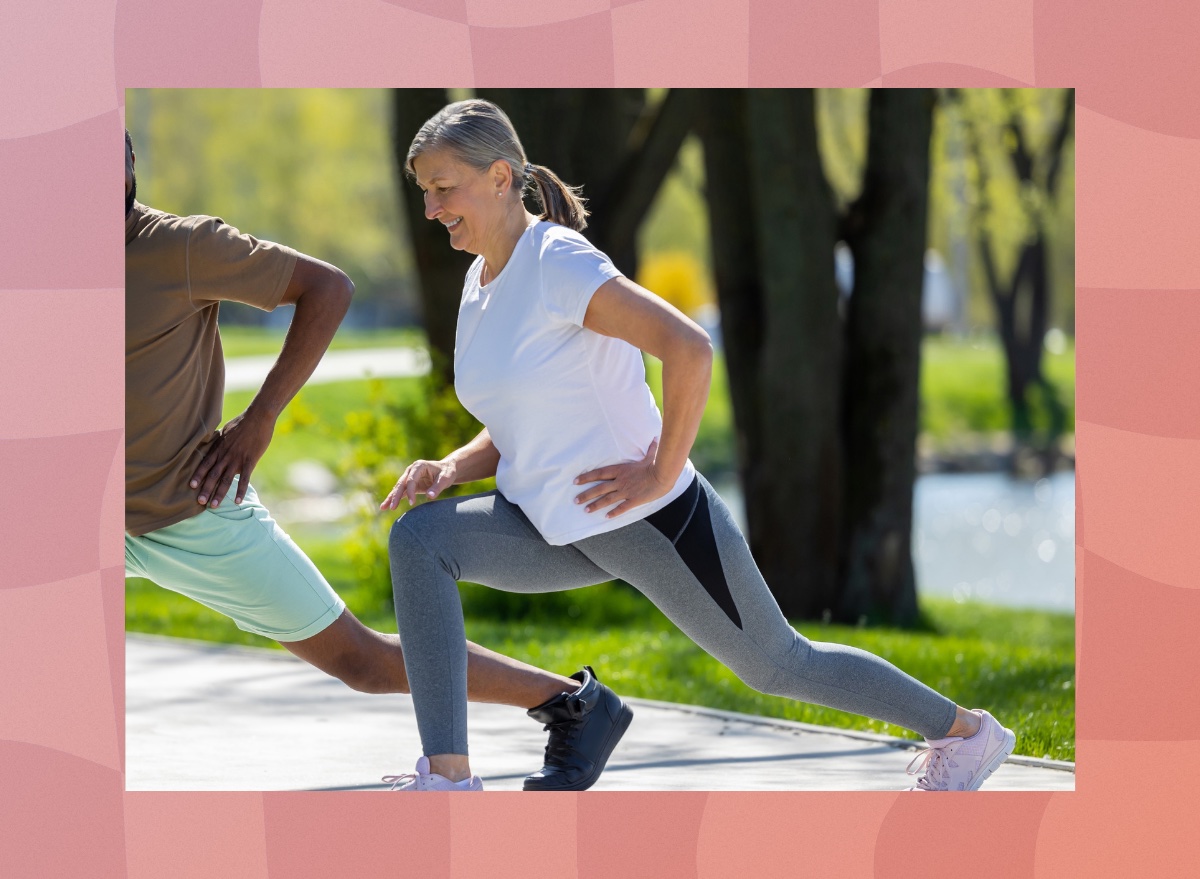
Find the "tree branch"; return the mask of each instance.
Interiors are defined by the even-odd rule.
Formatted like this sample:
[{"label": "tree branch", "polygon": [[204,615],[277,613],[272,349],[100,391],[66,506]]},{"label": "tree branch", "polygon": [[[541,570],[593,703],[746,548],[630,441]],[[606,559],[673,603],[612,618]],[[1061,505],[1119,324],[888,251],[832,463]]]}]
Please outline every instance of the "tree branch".
[{"label": "tree branch", "polygon": [[597,225],[593,232],[608,252],[621,253],[632,247],[640,224],[672,166],[683,142],[696,122],[700,104],[700,92],[692,89],[671,89],[664,98],[642,143],[631,144],[620,162],[611,187],[604,195],[596,199]]},{"label": "tree branch", "polygon": [[1048,197],[1055,198],[1057,183],[1062,165],[1062,158],[1066,141],[1073,128],[1075,102],[1074,97],[1074,89],[1065,89],[1063,110],[1050,147],[1050,163],[1046,176],[1046,192]]}]

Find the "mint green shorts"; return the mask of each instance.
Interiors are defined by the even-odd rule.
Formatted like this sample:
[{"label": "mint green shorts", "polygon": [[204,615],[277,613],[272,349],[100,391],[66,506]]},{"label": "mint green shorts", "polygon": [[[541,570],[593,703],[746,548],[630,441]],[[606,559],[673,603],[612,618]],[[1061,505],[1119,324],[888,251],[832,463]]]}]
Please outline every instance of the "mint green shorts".
[{"label": "mint green shorts", "polygon": [[238,628],[279,641],[297,641],[312,637],[336,621],[346,606],[311,561],[271,517],[250,486],[241,504],[235,504],[236,479],[220,508],[207,508],[193,517],[137,537],[125,536],[126,577],[144,577],[163,587],[186,596],[232,619]]}]

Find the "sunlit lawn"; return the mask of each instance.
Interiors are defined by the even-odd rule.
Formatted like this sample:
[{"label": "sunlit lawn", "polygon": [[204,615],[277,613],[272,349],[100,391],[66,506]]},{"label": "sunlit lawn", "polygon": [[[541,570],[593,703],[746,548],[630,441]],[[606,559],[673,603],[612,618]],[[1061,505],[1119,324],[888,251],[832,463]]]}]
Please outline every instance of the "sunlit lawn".
[{"label": "sunlit lawn", "polygon": [[[965,433],[987,434],[1008,430],[1010,422],[1007,400],[1004,355],[998,339],[987,337],[959,340],[948,337],[927,337],[923,344],[920,386],[920,429],[935,442],[944,442]],[[1075,356],[1073,343],[1068,343],[1066,350],[1058,354],[1044,353],[1043,364],[1045,375],[1055,385],[1060,400],[1068,410],[1067,431],[1074,431]]]},{"label": "sunlit lawn", "polygon": [[[425,335],[422,329],[408,327],[404,328],[358,329],[340,329],[331,342],[330,350],[425,346]],[[283,342],[284,330],[222,323],[220,329],[224,354],[228,358],[277,354]]]}]

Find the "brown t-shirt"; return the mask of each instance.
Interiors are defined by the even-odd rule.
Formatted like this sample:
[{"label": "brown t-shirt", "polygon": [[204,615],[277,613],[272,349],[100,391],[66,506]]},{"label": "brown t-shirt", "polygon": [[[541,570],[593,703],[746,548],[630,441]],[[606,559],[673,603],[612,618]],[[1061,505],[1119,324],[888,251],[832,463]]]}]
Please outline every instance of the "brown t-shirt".
[{"label": "brown t-shirt", "polygon": [[187,482],[220,424],[224,387],[224,363],[217,323],[219,301],[230,299],[270,311],[278,305],[291,278],[298,254],[292,249],[245,235],[217,218],[204,216],[178,217],[135,203],[126,220],[126,322],[125,345],[126,387],[125,529],[134,537],[180,521],[203,511]]}]

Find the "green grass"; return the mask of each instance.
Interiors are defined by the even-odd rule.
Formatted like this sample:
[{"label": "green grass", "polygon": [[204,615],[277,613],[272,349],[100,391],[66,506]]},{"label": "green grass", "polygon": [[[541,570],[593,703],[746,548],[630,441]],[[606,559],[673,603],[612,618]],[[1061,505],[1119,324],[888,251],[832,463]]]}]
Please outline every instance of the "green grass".
[{"label": "green grass", "polygon": [[[347,451],[340,437],[348,413],[369,408],[375,395],[381,394],[392,403],[410,399],[422,391],[418,378],[390,378],[315,384],[304,387],[283,412],[267,453],[260,461],[252,477],[256,490],[266,497],[277,499],[296,494],[288,485],[287,470],[290,463],[301,460],[314,460],[334,471]],[[225,421],[244,411],[254,395],[252,391],[232,391],[225,395],[222,417]]]},{"label": "green grass", "polygon": [[[525,604],[494,600],[495,593],[478,586],[463,586],[468,638],[522,660],[565,674],[589,663],[623,695],[679,702],[838,727],[909,736],[907,730],[833,710],[754,692],[677,631],[649,602],[620,583],[566,593],[523,597]],[[804,622],[797,627],[808,639],[853,645],[877,653],[960,704],[987,708],[1017,732],[1019,754],[1074,761],[1074,616],[926,599],[921,602],[929,631],[864,628]],[[230,621],[180,596],[139,580],[126,581],[126,630],[257,646],[272,646],[272,642],[237,630]],[[386,598],[357,586],[337,537],[293,528],[294,535],[354,611],[368,626],[395,632],[394,616]]]},{"label": "green grass", "polygon": [[[945,442],[966,434],[990,434],[1008,430],[1011,424],[1007,400],[1004,355],[999,341],[993,337],[958,340],[951,338],[927,337],[923,343],[920,385],[920,431],[936,442]],[[1044,373],[1057,389],[1058,397],[1068,410],[1067,432],[1074,431],[1075,353],[1072,342],[1063,353],[1043,355]]]},{"label": "green grass", "polygon": [[[285,331],[265,328],[233,324],[221,324],[220,329],[224,353],[227,358],[278,354],[282,345]],[[369,330],[340,330],[331,342],[330,350],[345,350],[382,347],[424,347],[427,341],[424,332],[416,328],[386,328]]]}]

